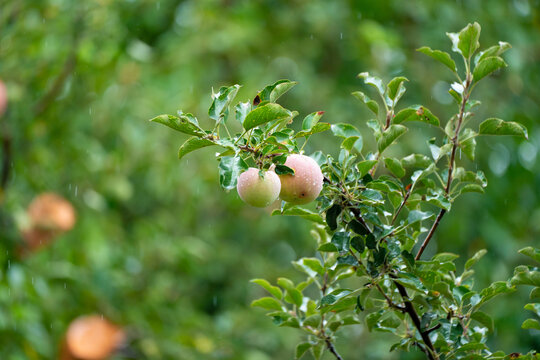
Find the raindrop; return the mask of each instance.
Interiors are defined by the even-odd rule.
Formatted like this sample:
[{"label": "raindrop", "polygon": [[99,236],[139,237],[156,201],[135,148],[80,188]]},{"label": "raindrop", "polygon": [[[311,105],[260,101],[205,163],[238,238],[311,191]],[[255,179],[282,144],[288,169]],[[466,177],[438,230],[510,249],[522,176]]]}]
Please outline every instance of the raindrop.
[{"label": "raindrop", "polygon": [[77,196],[78,192],[78,186],[76,186],[75,189],[75,196]]},{"label": "raindrop", "polygon": [[159,1],[156,5],[156,6],[159,11],[160,7],[160,3]]},{"label": "raindrop", "polygon": [[216,307],[217,305],[217,298],[215,295],[213,298],[213,306]]},{"label": "raindrop", "polygon": [[34,277],[32,277],[31,280],[32,285],[34,285]]},{"label": "raindrop", "polygon": [[8,269],[10,269],[10,261],[8,258]]},{"label": "raindrop", "polygon": [[310,37],[311,40],[313,40],[313,34],[311,34]]},{"label": "raindrop", "polygon": [[66,283],[64,281],[64,289],[66,289]]},{"label": "raindrop", "polygon": [[341,31],[340,36],[341,41],[343,38],[343,34]]}]

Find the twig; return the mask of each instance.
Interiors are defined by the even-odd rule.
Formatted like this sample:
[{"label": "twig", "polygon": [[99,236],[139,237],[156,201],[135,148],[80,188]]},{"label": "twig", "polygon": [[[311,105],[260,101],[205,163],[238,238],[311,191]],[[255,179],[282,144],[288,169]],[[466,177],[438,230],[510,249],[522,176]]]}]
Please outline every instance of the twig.
[{"label": "twig", "polygon": [[441,209],[427,236],[423,242],[415,258],[415,260],[419,260],[421,256],[428,244],[432,237],[442,218],[446,212],[446,210],[445,209]]},{"label": "twig", "polygon": [[325,340],[328,350],[339,360],[343,360],[343,359],[339,353],[337,351],[334,346],[329,337],[328,336]]},{"label": "twig", "polygon": [[[461,127],[463,120],[465,111],[465,107],[470,95],[469,90],[471,82],[471,78],[468,72],[466,82],[464,88],[462,100],[458,116],[458,120],[454,135],[451,140],[453,144],[451,154],[448,170],[448,176],[447,183],[445,189],[445,194],[448,196],[453,178],[453,172],[455,160],[455,156],[458,145],[458,138]],[[445,209],[441,209],[427,236],[424,241],[415,258],[417,260],[419,260],[423,252],[427,246],[439,224],[446,211]]]},{"label": "twig", "polygon": [[413,187],[411,184],[403,200],[391,221],[391,226],[394,223],[401,211],[405,205],[412,191]]},{"label": "twig", "polygon": [[[408,294],[404,286],[400,284],[396,281],[394,282],[404,302],[405,307],[405,311],[409,314],[413,323],[420,334],[422,339],[426,346],[425,352],[427,356],[430,360],[438,360],[438,356],[432,343],[427,331],[423,331],[421,325],[421,321],[418,315],[414,306],[409,299]],[[395,279],[396,276],[392,274],[390,276]]]}]

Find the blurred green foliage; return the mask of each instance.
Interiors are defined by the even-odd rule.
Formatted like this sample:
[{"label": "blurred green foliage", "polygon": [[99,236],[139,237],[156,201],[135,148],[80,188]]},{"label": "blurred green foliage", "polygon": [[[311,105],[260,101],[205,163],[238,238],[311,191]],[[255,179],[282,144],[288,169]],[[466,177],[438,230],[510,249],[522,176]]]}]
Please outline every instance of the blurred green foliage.
[{"label": "blurred green foliage", "polygon": [[[284,100],[284,106],[294,103],[301,115],[324,109],[326,122],[350,122],[364,130],[369,111],[349,94],[362,83],[354,76],[364,70],[388,79],[400,74],[410,78],[405,104],[423,103],[442,119],[454,111],[447,91],[451,77],[439,65],[414,50],[423,45],[450,50],[444,32],[456,31],[474,20],[482,24],[482,44],[488,45],[501,38],[514,46],[505,57],[510,66],[495,80],[488,79],[475,96],[483,102],[476,119],[493,116],[526,124],[531,138],[527,143],[514,139],[481,139],[477,157],[490,182],[485,195],[469,194],[455,204],[425,255],[448,250],[466,258],[482,247],[489,250],[476,269],[481,285],[511,277],[513,265],[527,261],[516,250],[532,243],[540,234],[540,166],[536,156],[540,147],[540,4],[539,0],[449,1],[272,1],[196,0],[126,1],[96,0],[81,2],[62,0],[30,1],[4,0],[0,6],[0,77],[9,90],[9,110],[0,121],[0,137],[11,140],[10,171],[0,207],[0,354],[7,359],[53,359],[70,320],[87,313],[102,314],[127,328],[131,345],[117,358],[166,359],[236,359],[257,360],[290,358],[297,339],[296,331],[275,328],[259,311],[249,308],[250,301],[262,294],[249,278],[299,277],[289,261],[312,253],[315,245],[309,234],[309,225],[299,219],[269,217],[269,212],[245,207],[234,192],[222,193],[212,149],[204,150],[178,162],[170,148],[181,145],[176,134],[145,121],[158,114],[182,109],[201,114],[209,107],[211,85],[245,84],[237,99],[248,100],[263,86],[283,77],[301,82]],[[76,227],[46,248],[29,256],[19,257],[14,250],[22,240],[18,229],[31,198],[44,191],[55,191],[72,201],[79,215]],[[494,300],[489,311],[497,317],[492,347],[511,353],[540,348],[540,332],[519,328],[526,316],[526,293]],[[399,355],[387,353],[387,337],[358,327],[337,341],[344,358],[391,359]],[[337,151],[336,141],[320,134],[310,141],[307,152],[321,148],[331,153]],[[410,132],[400,152],[426,152],[426,146]],[[401,358],[423,358],[419,352]]]}]

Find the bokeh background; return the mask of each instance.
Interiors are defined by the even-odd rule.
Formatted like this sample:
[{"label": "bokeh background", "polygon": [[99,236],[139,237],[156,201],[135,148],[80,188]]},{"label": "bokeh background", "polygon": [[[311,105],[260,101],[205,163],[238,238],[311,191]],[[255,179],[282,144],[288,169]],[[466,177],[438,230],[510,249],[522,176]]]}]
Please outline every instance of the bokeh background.
[{"label": "bokeh background", "polygon": [[[253,0],[90,0],[1,0],[0,5],[0,77],[9,90],[9,108],[0,125],[0,136],[11,139],[10,172],[0,205],[0,359],[56,359],[59,345],[70,321],[82,314],[100,314],[127,328],[130,346],[115,359],[290,359],[301,334],[293,329],[276,328],[261,310],[248,308],[251,301],[263,292],[248,280],[254,278],[300,277],[289,261],[313,254],[315,245],[309,234],[310,225],[300,219],[271,217],[268,210],[255,210],[244,205],[234,192],[226,193],[219,188],[217,164],[213,150],[201,150],[178,162],[175,151],[187,137],[146,121],[155,115],[182,110],[195,113],[204,127],[212,124],[206,116],[212,86],[242,84],[238,99],[245,101],[266,85],[284,77],[300,83],[280,101],[302,115],[324,109],[326,122],[350,122],[364,130],[369,111],[349,93],[364,87],[355,75],[365,70],[387,79],[400,74],[410,78],[404,103],[423,103],[443,120],[456,111],[447,92],[452,77],[444,67],[414,50],[423,45],[451,51],[445,31],[457,31],[473,20],[482,24],[481,46],[486,47],[503,39],[514,46],[505,56],[509,67],[477,88],[476,96],[484,105],[477,110],[476,122],[492,116],[523,123],[529,130],[529,142],[511,138],[480,138],[475,165],[460,156],[462,165],[484,170],[490,182],[485,195],[468,194],[457,201],[427,252],[448,251],[461,254],[461,263],[481,247],[489,251],[477,268],[477,286],[509,278],[515,265],[528,261],[516,251],[527,245],[537,246],[540,233],[540,121],[540,0],[399,1]],[[39,251],[23,257],[16,254],[26,207],[37,194],[53,190],[73,203],[79,216],[75,228]],[[488,309],[497,319],[491,342],[492,349],[515,353],[540,348],[540,332],[519,328],[526,315],[527,291],[497,299]],[[423,355],[388,353],[389,337],[357,326],[338,339],[337,346],[346,359],[421,359]],[[432,134],[421,126],[409,133],[395,154],[429,153],[424,141]],[[328,135],[316,135],[306,151],[321,149],[334,154],[337,143]],[[365,143],[372,143],[366,130]]]}]

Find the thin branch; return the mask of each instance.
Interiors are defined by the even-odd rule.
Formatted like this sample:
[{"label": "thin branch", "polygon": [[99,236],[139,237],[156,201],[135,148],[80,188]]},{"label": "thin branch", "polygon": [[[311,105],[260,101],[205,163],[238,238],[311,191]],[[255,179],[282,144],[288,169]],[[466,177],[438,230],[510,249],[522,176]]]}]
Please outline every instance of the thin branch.
[{"label": "thin branch", "polygon": [[[454,135],[451,140],[453,144],[449,163],[447,183],[445,189],[446,196],[448,196],[453,178],[453,173],[455,161],[455,156],[458,145],[459,144],[458,139],[459,134],[463,121],[466,105],[470,95],[469,88],[471,84],[471,78],[469,73],[467,73],[466,83],[465,83],[462,100],[458,116],[458,120]],[[421,246],[415,258],[418,261],[432,237],[446,211],[445,209],[441,209],[427,236]]]},{"label": "thin branch", "polygon": [[423,242],[415,258],[415,260],[419,260],[424,251],[432,237],[446,211],[445,209],[441,209],[427,236]]},{"label": "thin branch", "polygon": [[401,211],[405,205],[412,191],[413,187],[411,184],[403,200],[391,221],[391,226],[394,223]]},{"label": "thin branch", "polygon": [[[404,302],[405,307],[405,311],[409,314],[414,325],[420,334],[427,348],[425,352],[427,356],[431,360],[438,360],[438,356],[427,331],[423,331],[421,325],[421,321],[417,312],[410,300],[407,292],[404,286],[400,284],[396,281],[394,282]],[[395,278],[396,276],[391,274],[391,277]]]},{"label": "thin branch", "polygon": [[343,360],[343,359],[339,353],[337,351],[334,346],[329,337],[328,336],[325,340],[328,350],[339,360]]}]

